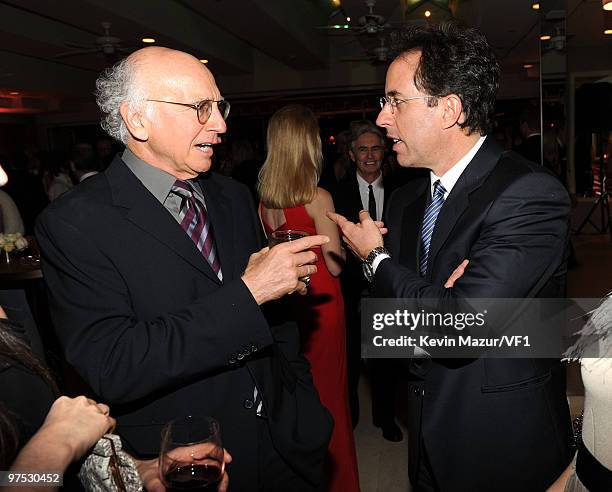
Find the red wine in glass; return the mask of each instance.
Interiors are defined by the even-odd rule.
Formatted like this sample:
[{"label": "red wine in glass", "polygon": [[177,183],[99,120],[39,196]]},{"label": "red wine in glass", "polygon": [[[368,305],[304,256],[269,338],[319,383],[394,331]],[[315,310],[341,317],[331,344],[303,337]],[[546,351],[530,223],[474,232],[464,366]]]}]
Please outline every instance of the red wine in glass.
[{"label": "red wine in glass", "polygon": [[216,490],[217,486],[222,474],[222,469],[220,465],[212,464],[190,464],[182,466],[178,466],[169,470],[165,476],[165,481],[171,489],[178,489],[182,490],[189,489],[196,489],[204,491],[211,490]]},{"label": "red wine in glass", "polygon": [[162,431],[162,438],[160,454],[160,479],[169,490],[211,490],[216,491],[218,483],[224,474],[224,452],[221,441],[221,432],[219,423],[213,418],[205,416],[189,415],[175,419],[167,423]]}]

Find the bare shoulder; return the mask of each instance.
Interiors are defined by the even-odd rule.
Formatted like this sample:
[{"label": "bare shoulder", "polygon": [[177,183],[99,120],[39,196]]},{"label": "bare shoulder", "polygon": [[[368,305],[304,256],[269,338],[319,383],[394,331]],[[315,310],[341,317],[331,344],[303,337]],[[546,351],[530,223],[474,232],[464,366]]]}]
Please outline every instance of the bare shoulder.
[{"label": "bare shoulder", "polygon": [[331,194],[326,190],[318,186],[317,191],[315,198],[312,203],[314,204],[316,202],[319,207],[327,210],[331,206],[333,209],[333,200]]},{"label": "bare shoulder", "polygon": [[306,210],[309,215],[314,219],[321,216],[326,216],[327,211],[334,211],[334,206],[332,198],[330,193],[322,188],[318,187],[315,196],[311,202],[305,205]]}]

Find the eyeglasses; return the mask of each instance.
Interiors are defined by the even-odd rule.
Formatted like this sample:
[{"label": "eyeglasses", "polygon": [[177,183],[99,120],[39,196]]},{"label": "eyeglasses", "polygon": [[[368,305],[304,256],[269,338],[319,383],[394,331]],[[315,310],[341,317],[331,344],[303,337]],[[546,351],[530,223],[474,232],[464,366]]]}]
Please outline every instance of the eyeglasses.
[{"label": "eyeglasses", "polygon": [[147,99],[147,101],[154,102],[158,102],[177,105],[191,108],[196,110],[199,123],[203,125],[208,121],[212,113],[213,103],[217,103],[218,108],[224,120],[226,120],[230,111],[230,103],[224,99],[216,100],[202,100],[196,104],[192,104],[161,100]]},{"label": "eyeglasses", "polygon": [[411,100],[418,99],[428,99],[435,98],[435,96],[416,96],[403,99],[398,99],[392,96],[383,96],[379,98],[379,103],[382,110],[386,106],[384,105],[389,104],[391,109],[391,113],[394,114],[395,108],[400,104]]}]

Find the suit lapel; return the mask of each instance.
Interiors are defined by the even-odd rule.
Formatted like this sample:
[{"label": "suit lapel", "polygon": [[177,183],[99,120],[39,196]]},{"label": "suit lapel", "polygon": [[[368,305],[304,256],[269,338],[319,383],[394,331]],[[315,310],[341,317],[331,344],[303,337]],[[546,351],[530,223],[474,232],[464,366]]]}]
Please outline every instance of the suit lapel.
[{"label": "suit lapel", "polygon": [[234,278],[234,243],[235,237],[233,228],[232,211],[232,205],[231,200],[224,195],[223,190],[218,182],[213,182],[212,176],[209,174],[205,177],[201,177],[198,181],[203,191],[206,202],[209,220],[211,221],[217,252],[219,256],[224,280],[227,281]]},{"label": "suit lapel", "polygon": [[424,179],[420,185],[416,188],[415,192],[403,209],[401,217],[401,225],[400,234],[394,234],[391,240],[392,254],[397,254],[400,259],[400,263],[410,268],[414,268],[418,273],[418,256],[420,248],[420,230],[426,205],[429,201],[429,180]]},{"label": "suit lapel", "polygon": [[461,216],[468,207],[470,194],[481,186],[485,179],[496,165],[501,155],[501,149],[491,138],[487,138],[472,160],[461,175],[448,196],[437,218],[431,241],[428,260],[428,274],[430,270],[430,266],[434,264],[437,255],[443,246]]},{"label": "suit lapel", "polygon": [[204,274],[220,284],[217,276],[191,240],[172,216],[164,207],[146,188],[121,160],[118,155],[105,172],[108,179],[114,204],[127,210],[126,219],[158,241],[164,244],[171,250]]}]

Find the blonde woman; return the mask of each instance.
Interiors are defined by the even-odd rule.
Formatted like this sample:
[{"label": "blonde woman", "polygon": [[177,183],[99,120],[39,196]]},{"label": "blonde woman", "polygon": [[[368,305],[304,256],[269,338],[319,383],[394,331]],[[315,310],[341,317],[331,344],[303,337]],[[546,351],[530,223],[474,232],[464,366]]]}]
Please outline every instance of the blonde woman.
[{"label": "blonde woman", "polygon": [[311,279],[307,296],[293,296],[296,317],[301,333],[303,351],[311,365],[314,382],[322,402],[333,415],[335,423],[329,450],[328,490],[332,492],[351,492],[359,490],[357,465],[347,392],[344,307],[338,276],[341,272],[345,256],[337,227],[326,215],[326,211],[335,211],[330,193],[317,186],[322,166],[322,151],[317,120],[312,110],[300,105],[289,105],[276,112],[269,122],[267,137],[268,156],[259,174],[260,217],[267,233],[292,229],[302,230],[312,234],[325,234],[331,239],[318,251],[317,272]]}]

